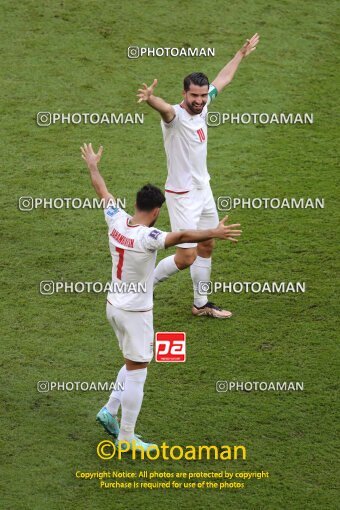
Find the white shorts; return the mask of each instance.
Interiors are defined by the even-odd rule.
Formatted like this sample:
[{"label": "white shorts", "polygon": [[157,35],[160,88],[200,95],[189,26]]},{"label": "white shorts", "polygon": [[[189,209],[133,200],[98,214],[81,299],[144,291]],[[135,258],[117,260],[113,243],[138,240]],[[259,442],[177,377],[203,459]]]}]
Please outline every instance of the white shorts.
[{"label": "white shorts", "polygon": [[133,311],[128,311],[117,308],[107,302],[107,307],[106,309],[107,317],[117,337],[120,348],[123,354],[124,358],[138,362],[150,362],[153,357],[153,341],[154,337],[153,322],[153,309],[145,312]]},{"label": "white shorts", "polygon": [[[190,229],[197,230],[216,228],[219,222],[219,219],[215,201],[209,185],[201,189],[194,188],[186,193],[180,194],[165,192],[167,206],[171,224],[172,231],[181,231]],[[183,248],[194,248],[198,243],[183,243],[176,246]]]}]

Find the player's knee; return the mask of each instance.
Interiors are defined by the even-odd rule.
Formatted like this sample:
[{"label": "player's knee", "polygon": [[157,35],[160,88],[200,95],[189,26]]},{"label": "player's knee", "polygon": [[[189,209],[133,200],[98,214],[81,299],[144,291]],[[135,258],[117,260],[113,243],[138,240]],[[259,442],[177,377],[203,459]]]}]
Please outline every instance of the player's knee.
[{"label": "player's knee", "polygon": [[212,238],[212,240],[205,241],[198,244],[197,248],[197,252],[199,256],[206,258],[207,258],[211,257],[213,250],[215,246],[215,242]]},{"label": "player's knee", "polygon": [[129,371],[132,370],[136,370],[140,369],[147,368],[149,364],[149,362],[136,362],[125,358],[126,369]]},{"label": "player's knee", "polygon": [[182,270],[192,265],[196,259],[197,255],[197,254],[196,250],[187,249],[180,252],[181,253],[176,253],[175,258],[175,262],[178,268],[178,269]]}]

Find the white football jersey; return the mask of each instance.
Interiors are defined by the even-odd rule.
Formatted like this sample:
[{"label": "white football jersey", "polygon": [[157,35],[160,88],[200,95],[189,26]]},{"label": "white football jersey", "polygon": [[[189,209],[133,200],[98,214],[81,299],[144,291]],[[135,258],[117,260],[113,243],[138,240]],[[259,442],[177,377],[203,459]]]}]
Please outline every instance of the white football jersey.
[{"label": "white football jersey", "polygon": [[186,111],[182,104],[173,105],[176,114],[173,120],[169,124],[161,120],[161,124],[167,161],[168,175],[164,189],[179,193],[188,191],[194,188],[203,188],[209,183],[210,177],[207,168],[207,127],[206,118],[208,110],[208,106],[212,99],[217,95],[217,91],[215,87],[211,85],[209,89],[209,94],[207,103],[200,114],[192,115]]},{"label": "white football jersey", "polygon": [[120,208],[110,206],[103,211],[108,225],[109,246],[112,258],[112,287],[108,294],[108,301],[114,306],[123,310],[136,311],[146,311],[153,308],[153,276],[158,249],[163,249],[167,233],[154,228],[141,225],[129,225],[130,216]]}]

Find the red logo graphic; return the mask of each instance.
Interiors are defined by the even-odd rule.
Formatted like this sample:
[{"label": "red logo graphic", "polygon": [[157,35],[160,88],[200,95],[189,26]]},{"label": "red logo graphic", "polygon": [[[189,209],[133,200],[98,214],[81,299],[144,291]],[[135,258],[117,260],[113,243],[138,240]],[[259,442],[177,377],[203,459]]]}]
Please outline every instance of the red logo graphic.
[{"label": "red logo graphic", "polygon": [[205,140],[205,136],[204,132],[202,128],[201,128],[197,130],[197,133],[199,137],[200,141],[200,142],[204,142]]},{"label": "red logo graphic", "polygon": [[186,334],[183,332],[157,332],[155,340],[156,354],[155,356],[156,362],[185,362],[186,358]]}]

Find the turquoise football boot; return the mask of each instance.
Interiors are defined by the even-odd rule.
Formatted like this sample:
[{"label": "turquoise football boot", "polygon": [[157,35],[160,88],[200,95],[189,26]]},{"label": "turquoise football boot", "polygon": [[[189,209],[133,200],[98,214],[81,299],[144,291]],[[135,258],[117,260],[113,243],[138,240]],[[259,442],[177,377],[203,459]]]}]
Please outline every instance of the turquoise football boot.
[{"label": "turquoise football boot", "polygon": [[118,438],[119,432],[120,431],[119,424],[117,418],[117,417],[112,416],[109,412],[106,407],[103,407],[98,413],[96,417],[96,421],[100,423],[108,433],[116,439]]}]

